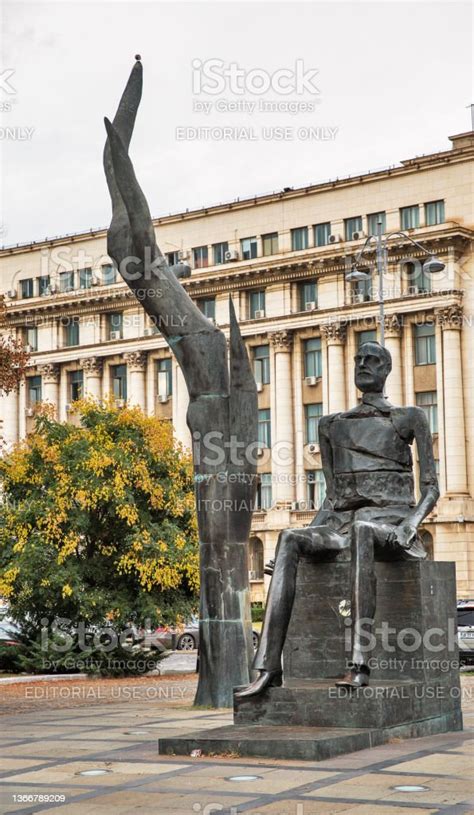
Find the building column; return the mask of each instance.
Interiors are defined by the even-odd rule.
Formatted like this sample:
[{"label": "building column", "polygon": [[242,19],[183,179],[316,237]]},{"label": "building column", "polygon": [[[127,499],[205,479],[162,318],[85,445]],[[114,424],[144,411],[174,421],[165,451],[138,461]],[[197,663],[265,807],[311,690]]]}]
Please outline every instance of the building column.
[{"label": "building column", "polygon": [[19,396],[18,391],[12,391],[7,395],[3,396],[1,401],[3,407],[2,411],[3,415],[3,439],[8,448],[18,442],[19,436],[19,425],[18,421],[19,415]]},{"label": "building column", "polygon": [[191,435],[186,420],[189,401],[189,397],[185,380],[180,367],[173,359],[173,391],[172,408],[173,412],[172,417],[174,431],[176,439],[183,444],[186,448],[191,449]]},{"label": "building column", "polygon": [[296,486],[296,500],[303,504],[306,500],[307,496],[304,463],[304,433],[303,410],[303,392],[302,385],[303,381],[302,372],[302,340],[297,334],[294,341],[293,362],[294,413],[295,425],[295,464]]},{"label": "building column", "polygon": [[80,364],[84,371],[85,376],[84,387],[84,391],[85,395],[100,400],[102,395],[102,381],[103,359],[96,357],[88,357],[80,360]]},{"label": "building column", "polygon": [[272,470],[275,500],[281,502],[293,502],[295,490],[293,483],[295,467],[293,394],[292,381],[292,356],[293,336],[291,331],[277,331],[269,335],[270,343],[273,349],[274,363],[273,369],[275,387],[274,391],[275,397],[271,402],[272,423],[276,433],[272,439]]},{"label": "building column", "polygon": [[328,380],[328,412],[329,414],[346,410],[345,365],[344,350],[344,346],[346,339],[347,331],[345,323],[332,322],[321,326],[322,335],[325,338],[327,350],[326,359],[326,364]]},{"label": "building column", "polygon": [[146,381],[146,375],[147,353],[139,351],[135,352],[124,353],[124,358],[127,363],[129,379],[128,398],[130,404],[140,407],[143,412],[146,408],[146,391],[145,387]]},{"label": "building column", "polygon": [[446,482],[447,492],[451,494],[465,495],[467,491],[466,441],[462,375],[461,334],[463,313],[461,305],[454,305],[438,310],[436,314],[438,324],[442,331],[444,418],[444,428],[446,467]]},{"label": "building column", "polygon": [[39,372],[42,378],[42,401],[46,402],[54,406],[54,416],[58,418],[59,400],[59,386],[60,370],[59,365],[53,364],[45,364],[40,367]]},{"label": "building column", "polygon": [[391,315],[385,315],[385,346],[390,353],[392,358],[392,369],[387,381],[387,396],[390,402],[397,406],[403,405],[402,365],[401,348],[401,338],[402,324],[399,315],[395,314]]}]

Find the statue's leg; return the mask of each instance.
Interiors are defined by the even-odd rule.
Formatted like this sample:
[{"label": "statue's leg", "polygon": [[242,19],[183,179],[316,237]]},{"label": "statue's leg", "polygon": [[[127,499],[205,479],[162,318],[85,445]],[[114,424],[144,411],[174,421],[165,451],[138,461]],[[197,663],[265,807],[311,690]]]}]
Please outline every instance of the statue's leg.
[{"label": "statue's leg", "polygon": [[367,685],[370,672],[366,662],[366,657],[363,650],[363,645],[367,643],[367,636],[372,630],[376,604],[376,584],[374,554],[375,528],[371,522],[357,520],[352,524],[351,537],[351,576],[352,592],[351,607],[352,629],[352,644],[351,665],[349,673],[335,684],[339,686],[352,688]]}]

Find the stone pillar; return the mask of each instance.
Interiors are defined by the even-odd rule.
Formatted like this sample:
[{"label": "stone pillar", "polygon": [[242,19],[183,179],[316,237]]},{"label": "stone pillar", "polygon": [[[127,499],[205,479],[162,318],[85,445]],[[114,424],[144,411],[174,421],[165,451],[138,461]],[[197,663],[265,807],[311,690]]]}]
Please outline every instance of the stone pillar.
[{"label": "stone pillar", "polygon": [[388,378],[386,389],[387,397],[392,404],[399,406],[404,404],[403,399],[402,372],[401,341],[402,322],[398,314],[385,315],[385,344],[392,357],[392,370]]},{"label": "stone pillar", "polygon": [[129,384],[128,391],[128,400],[130,404],[140,407],[144,412],[146,408],[146,391],[145,387],[146,381],[146,375],[147,353],[139,351],[140,352],[131,352],[124,354],[124,358],[127,363]]},{"label": "stone pillar", "polygon": [[302,385],[303,381],[302,360],[302,343],[301,338],[297,335],[294,342],[293,361],[294,414],[295,420],[295,464],[296,486],[296,501],[304,503],[307,497],[304,464],[304,431],[303,408],[303,398]]},{"label": "stone pillar", "polygon": [[325,339],[327,348],[326,363],[328,378],[328,412],[332,413],[346,410],[345,366],[344,351],[344,344],[346,340],[346,324],[336,322],[332,322],[321,326],[322,335]]},{"label": "stone pillar", "polygon": [[84,391],[85,395],[100,400],[102,396],[102,381],[103,359],[96,357],[88,357],[80,360],[80,364],[84,371]]},{"label": "stone pillar", "polygon": [[191,435],[186,421],[187,411],[189,403],[189,397],[186,384],[181,370],[178,364],[173,360],[173,402],[172,406],[173,412],[172,419],[175,436],[186,448],[191,449]]},{"label": "stone pillar", "polygon": [[446,479],[447,493],[461,495],[467,494],[466,439],[464,409],[461,350],[462,307],[458,305],[452,305],[438,310],[436,316],[442,331],[443,364],[444,380],[444,424],[446,467]]},{"label": "stone pillar", "polygon": [[274,379],[275,387],[274,391],[275,397],[272,401],[271,408],[275,433],[272,439],[272,468],[274,491],[274,497],[277,501],[286,502],[294,500],[295,488],[293,483],[295,467],[294,454],[294,422],[292,376],[292,357],[293,335],[288,331],[277,331],[269,335],[274,357]]},{"label": "stone pillar", "polygon": [[19,415],[19,395],[17,391],[13,391],[1,398],[3,421],[3,439],[8,448],[15,444],[18,440],[19,436],[19,425],[18,421]]},{"label": "stone pillar", "polygon": [[58,417],[59,393],[60,365],[52,364],[45,364],[40,367],[39,372],[42,378],[42,401],[46,402],[54,406],[54,415]]}]

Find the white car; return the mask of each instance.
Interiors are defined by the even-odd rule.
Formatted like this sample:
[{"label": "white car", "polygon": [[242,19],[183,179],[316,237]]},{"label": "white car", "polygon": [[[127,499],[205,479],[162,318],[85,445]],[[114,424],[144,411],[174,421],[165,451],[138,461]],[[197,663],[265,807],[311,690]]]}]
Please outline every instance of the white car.
[{"label": "white car", "polygon": [[461,664],[469,664],[474,663],[474,600],[460,600],[457,605],[458,642],[459,646],[459,657]]}]

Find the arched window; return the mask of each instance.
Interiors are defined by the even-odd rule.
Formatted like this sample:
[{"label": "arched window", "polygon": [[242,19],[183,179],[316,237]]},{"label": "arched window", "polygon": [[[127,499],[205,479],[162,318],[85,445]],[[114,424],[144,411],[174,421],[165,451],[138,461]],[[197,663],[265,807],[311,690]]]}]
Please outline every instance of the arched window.
[{"label": "arched window", "polygon": [[262,541],[257,537],[251,537],[249,544],[249,574],[250,580],[263,580],[264,576],[264,549]]},{"label": "arched window", "polygon": [[421,529],[419,535],[420,533],[420,538],[426,551],[429,560],[434,560],[434,551],[433,538],[430,532],[425,529]]}]

